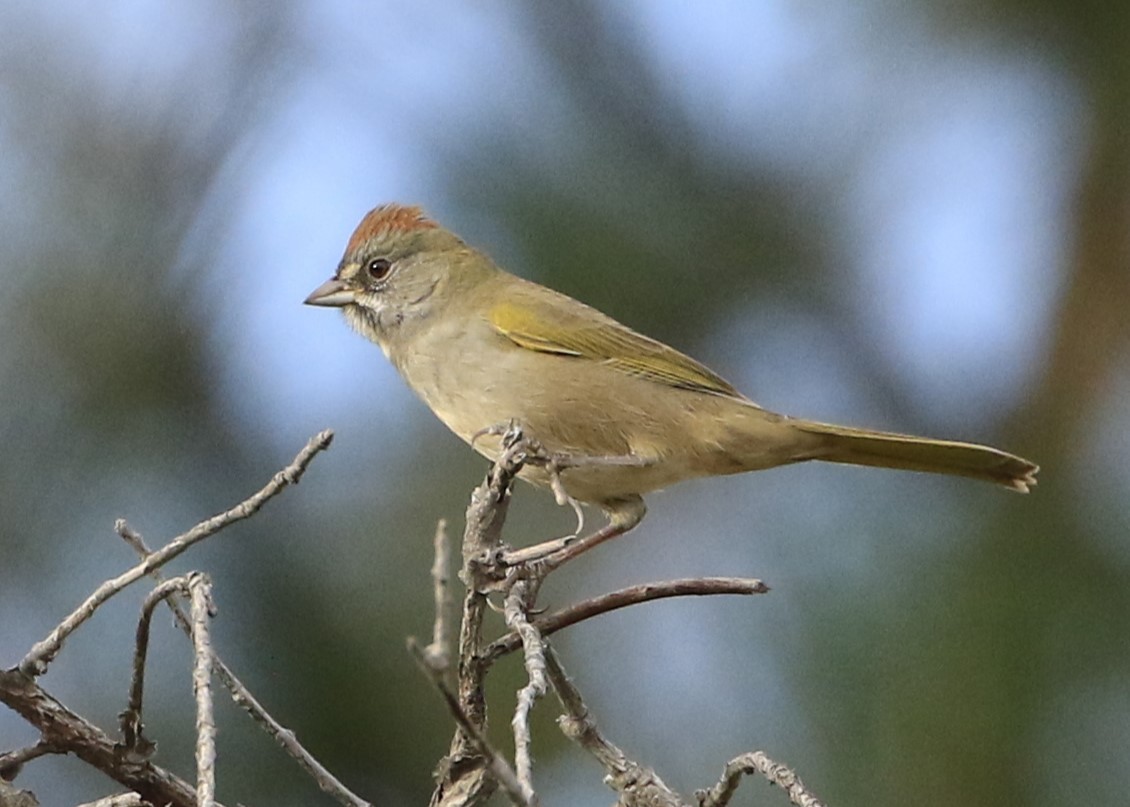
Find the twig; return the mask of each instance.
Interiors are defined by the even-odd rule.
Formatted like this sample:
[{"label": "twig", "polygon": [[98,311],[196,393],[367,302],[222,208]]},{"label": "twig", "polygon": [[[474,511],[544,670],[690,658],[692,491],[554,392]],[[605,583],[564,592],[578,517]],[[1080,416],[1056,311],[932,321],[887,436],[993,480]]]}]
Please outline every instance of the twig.
[{"label": "twig", "polygon": [[[558,722],[564,734],[594,756],[606,772],[605,780],[618,794],[621,807],[686,807],[686,803],[653,770],[634,761],[603,736],[546,637],[554,631],[628,605],[673,596],[764,593],[769,589],[761,580],[729,577],[698,578],[639,585],[587,600],[543,617],[530,619],[539,587],[546,575],[574,556],[633,527],[644,514],[643,500],[631,500],[612,515],[607,526],[581,540],[561,539],[521,550],[501,549],[499,534],[506,512],[510,482],[524,463],[540,465],[548,474],[558,500],[569,501],[558,476],[565,464],[541,451],[536,441],[526,440],[515,423],[489,431],[502,434],[502,450],[485,483],[473,492],[464,533],[462,579],[467,588],[459,641],[458,693],[445,681],[445,656],[434,648],[443,646],[441,558],[445,551],[439,531],[436,540],[436,562],[433,568],[437,615],[432,644],[423,649],[411,638],[408,648],[442,695],[458,726],[449,754],[440,762],[431,807],[464,807],[484,802],[496,780],[516,804],[537,805],[532,778],[530,714],[550,681],[565,712]],[[515,764],[513,768],[486,741],[486,706],[481,685],[488,668],[498,657],[521,646],[528,682],[519,690],[512,723],[515,742]],[[503,615],[510,632],[479,651],[487,591],[504,591]],[[796,798],[810,798],[790,769],[775,765],[764,769],[767,779],[786,788],[793,801],[806,807],[822,807],[817,801],[797,802]],[[724,807],[744,769],[730,773],[737,760],[727,767],[728,777],[713,790],[720,792],[706,807]],[[715,792],[697,794],[701,802]]]},{"label": "twig", "polygon": [[140,797],[135,793],[123,793],[102,798],[96,801],[78,805],[78,807],[146,807],[146,805]]},{"label": "twig", "polygon": [[450,712],[465,735],[487,762],[487,766],[492,774],[501,785],[512,802],[523,807],[536,807],[536,802],[530,800],[513,769],[501,754],[492,747],[482,730],[472,719],[463,708],[458,698],[445,681],[443,671],[433,666],[425,652],[411,636],[407,642],[408,649],[422,670],[441,694]]},{"label": "twig", "polygon": [[33,679],[15,668],[0,671],[0,700],[39,730],[45,742],[76,756],[154,804],[188,807],[195,804],[195,792],[191,786],[171,773],[148,761],[138,764],[128,764],[120,755],[115,741],[99,728],[73,712],[40,687]]},{"label": "twig", "polygon": [[502,564],[509,566],[520,566],[536,564],[537,573],[542,577],[579,556],[610,540],[626,533],[638,525],[646,511],[643,499],[637,496],[632,500],[625,500],[623,506],[614,511],[607,512],[608,520],[605,525],[583,537],[571,535],[516,549],[509,549],[501,555]]},{"label": "twig", "polygon": [[[629,587],[607,594],[592,598],[532,620],[532,624],[544,637],[580,622],[611,611],[640,603],[669,597],[731,594],[748,595],[766,593],[770,588],[760,580],[750,578],[704,577],[643,584]],[[482,661],[491,662],[504,655],[517,649],[522,643],[519,635],[515,630],[490,643],[482,652]]]},{"label": "twig", "polygon": [[[322,790],[347,807],[371,807],[370,803],[358,796],[343,784],[301,745],[294,733],[275,720],[219,656],[213,652],[212,665],[213,672],[224,686],[228,689],[234,702],[247,712],[315,781]],[[116,531],[143,559],[151,553],[143,538],[123,520],[116,522]],[[177,624],[185,634],[191,637],[191,627],[187,616],[174,595],[166,600]],[[154,569],[149,574],[160,583],[163,578],[159,570]]]},{"label": "twig", "polygon": [[532,784],[531,734],[529,723],[531,712],[536,701],[546,694],[548,686],[546,675],[545,649],[541,635],[528,619],[527,610],[533,603],[537,588],[536,583],[526,579],[516,580],[505,598],[504,613],[506,624],[520,636],[524,652],[524,663],[528,678],[528,683],[519,690],[512,725],[515,742],[515,765],[519,782],[526,798],[531,804],[537,804],[538,800]]},{"label": "twig", "polygon": [[38,729],[44,741],[62,752],[71,753],[138,794],[149,803],[185,807],[196,804],[196,792],[189,784],[147,760],[138,761],[120,753],[121,748],[100,729],[73,712],[36,684],[34,676],[43,672],[59,651],[65,639],[104,602],[126,586],[175,557],[192,545],[229,524],[254,514],[286,485],[296,483],[315,455],[329,445],[333,432],[326,431],[313,438],[286,468],[276,474],[269,484],[233,509],[197,525],[119,577],[104,583],[74,612],[33,648],[16,668],[0,671],[0,700]]},{"label": "twig", "polygon": [[450,560],[450,540],[447,530],[447,519],[439,519],[434,538],[434,560],[431,572],[433,581],[435,614],[432,642],[424,648],[424,653],[428,656],[430,663],[438,668],[446,671],[450,666],[451,644],[449,617],[453,607],[449,578]]},{"label": "twig", "polygon": [[50,754],[65,753],[52,744],[41,740],[33,745],[2,754],[0,754],[0,780],[7,781],[13,781],[19,773],[24,764],[37,758]]},{"label": "twig", "polygon": [[147,595],[143,603],[136,633],[132,675],[126,709],[118,716],[123,737],[123,747],[133,761],[140,761],[149,758],[155,749],[155,745],[144,738],[142,721],[143,695],[146,660],[153,611],[160,602],[178,593],[188,593],[188,576],[181,576],[162,583]]},{"label": "twig", "polygon": [[146,560],[115,578],[102,583],[90,596],[43,639],[35,644],[20,663],[19,668],[23,674],[32,677],[43,674],[60,650],[65,639],[80,625],[89,618],[102,603],[151,571],[162,566],[196,543],[237,521],[250,517],[286,486],[297,483],[315,455],[330,445],[334,432],[326,430],[313,437],[288,466],[274,475],[271,481],[259,491],[234,507],[198,524],[187,532],[175,538],[164,547],[148,556]]},{"label": "twig", "polygon": [[592,754],[606,771],[605,783],[621,794],[620,804],[637,804],[652,807],[684,807],[682,800],[659,777],[654,771],[631,760],[617,747],[601,734],[581,695],[565,671],[552,645],[545,643],[545,656],[547,672],[559,700],[566,713],[558,721],[562,732]]},{"label": "twig", "polygon": [[191,608],[190,613],[194,651],[194,660],[192,677],[196,708],[197,741],[196,746],[197,778],[197,807],[215,807],[215,736],[216,732],[210,678],[213,658],[209,632],[209,620],[215,613],[215,607],[212,600],[210,579],[205,575],[192,572],[189,576],[188,585],[191,597]]},{"label": "twig", "polygon": [[131,753],[131,761],[137,762],[149,757],[155,746],[143,737],[141,720],[145,664],[153,611],[161,601],[179,592],[191,597],[190,625],[194,648],[194,658],[192,680],[197,709],[196,715],[197,803],[200,807],[212,807],[215,803],[215,726],[210,681],[210,675],[213,659],[207,621],[215,614],[211,597],[211,583],[206,575],[194,572],[161,583],[144,600],[138,627],[129,700],[126,710],[121,715],[124,748]]},{"label": "twig", "polygon": [[[501,528],[507,512],[511,485],[525,458],[520,443],[508,441],[500,457],[491,467],[484,482],[473,491],[466,515],[462,546],[463,563],[460,576],[466,586],[458,640],[457,703],[468,724],[481,734],[485,733],[487,721],[486,703],[482,687],[486,668],[480,659],[483,620],[488,606],[486,591],[504,579],[505,573],[493,560],[501,541]],[[437,766],[435,787],[430,802],[431,807],[454,807],[478,803],[486,799],[495,787],[495,780],[488,775],[487,762],[472,736],[461,724],[455,733],[447,754]]]},{"label": "twig", "polygon": [[799,807],[824,807],[823,803],[807,789],[794,771],[782,764],[773,761],[760,751],[755,751],[739,756],[727,763],[722,776],[718,783],[708,791],[697,791],[695,795],[701,807],[726,807],[737,789],[742,776],[759,773],[773,785],[779,786],[788,796],[791,802]]}]

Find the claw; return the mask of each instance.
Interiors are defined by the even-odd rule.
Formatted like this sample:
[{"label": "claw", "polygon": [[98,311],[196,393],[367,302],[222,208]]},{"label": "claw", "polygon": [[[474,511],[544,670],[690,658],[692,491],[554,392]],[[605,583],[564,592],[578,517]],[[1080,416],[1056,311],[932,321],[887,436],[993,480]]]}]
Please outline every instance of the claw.
[{"label": "claw", "polygon": [[506,423],[497,423],[480,429],[472,435],[469,442],[473,449],[477,440],[485,436],[502,436],[505,445],[506,436],[515,430],[520,436],[520,431],[515,420],[512,419]]},{"label": "claw", "polygon": [[577,525],[571,536],[575,538],[583,531],[585,519],[583,510],[579,502],[568,494],[561,479],[561,471],[556,458],[551,458],[546,465],[546,469],[549,476],[551,488],[558,506],[563,506],[567,504],[572,507],[577,519]]},{"label": "claw", "polygon": [[577,519],[577,524],[575,530],[569,538],[573,540],[577,539],[583,531],[585,520],[583,509],[577,500],[571,497],[567,497],[567,501],[572,507]]},{"label": "claw", "polygon": [[[502,445],[504,449],[508,449],[512,448],[520,442],[524,437],[522,429],[516,420],[511,419],[505,428],[502,432]],[[536,441],[527,441],[532,443]]]}]

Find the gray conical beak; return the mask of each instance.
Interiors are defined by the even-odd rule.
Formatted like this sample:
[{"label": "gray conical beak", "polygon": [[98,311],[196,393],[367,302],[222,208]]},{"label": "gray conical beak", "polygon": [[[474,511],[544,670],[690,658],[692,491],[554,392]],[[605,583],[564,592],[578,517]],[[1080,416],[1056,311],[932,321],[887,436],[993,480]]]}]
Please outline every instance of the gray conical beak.
[{"label": "gray conical beak", "polygon": [[336,307],[341,307],[355,302],[356,292],[348,287],[344,281],[335,278],[331,278],[316,289],[304,300],[304,304],[317,306]]}]

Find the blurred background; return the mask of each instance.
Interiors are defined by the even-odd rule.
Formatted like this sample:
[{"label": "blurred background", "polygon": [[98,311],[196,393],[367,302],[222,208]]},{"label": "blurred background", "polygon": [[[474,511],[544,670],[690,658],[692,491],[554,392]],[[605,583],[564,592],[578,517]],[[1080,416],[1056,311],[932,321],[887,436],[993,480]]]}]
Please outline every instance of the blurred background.
[{"label": "blurred background", "polygon": [[[815,465],[692,483],[653,496],[644,526],[562,572],[541,597],[551,607],[641,581],[705,574],[758,575],[774,588],[765,598],[672,600],[606,616],[560,636],[562,654],[608,736],[684,793],[713,782],[728,758],[756,748],[792,765],[830,805],[1123,804],[1130,778],[1130,112],[1130,5],[1054,0],[969,2],[547,3],[185,2],[51,3],[6,0],[0,11],[0,663],[10,666],[99,583],[135,560],[111,528],[123,516],[155,546],[255,491],[320,428],[338,435],[298,487],[173,565],[215,576],[218,648],[276,716],[351,787],[378,805],[422,805],[453,726],[404,649],[405,637],[431,631],[431,535],[440,516],[459,531],[468,494],[486,468],[411,395],[375,347],[348,331],[340,317],[299,303],[332,272],[355,222],[380,201],[414,202],[514,271],[569,293],[702,359],[764,406],[798,416],[993,443],[1043,464],[1040,488],[1027,498],[963,480]],[[141,584],[119,595],[72,639],[42,683],[62,701],[111,732],[124,701]],[[220,707],[220,798],[258,805],[330,804],[288,758],[226,701]],[[161,619],[155,632],[145,720],[162,765],[193,775],[189,644]],[[560,738],[549,699],[535,724],[536,781],[546,805],[607,805],[597,764]],[[72,758],[36,760],[16,782],[51,806],[91,800],[117,787]],[[519,487],[508,531],[511,543],[530,543],[569,531],[573,517],[546,494]],[[502,747],[521,668],[512,658],[492,674],[493,734]],[[29,726],[0,711],[0,751],[35,741]],[[747,783],[734,804],[784,803],[762,784]]]}]

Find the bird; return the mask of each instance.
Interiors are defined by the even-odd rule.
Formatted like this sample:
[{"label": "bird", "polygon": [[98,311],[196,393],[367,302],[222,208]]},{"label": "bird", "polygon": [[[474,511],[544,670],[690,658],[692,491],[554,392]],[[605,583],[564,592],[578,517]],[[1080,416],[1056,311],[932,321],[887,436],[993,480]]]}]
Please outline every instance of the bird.
[{"label": "bird", "polygon": [[448,428],[492,462],[502,452],[508,424],[534,440],[552,462],[526,463],[519,478],[604,510],[608,523],[592,536],[602,541],[633,529],[647,513],[643,495],[692,478],[734,474],[813,460],[969,477],[1025,493],[1036,484],[1037,464],[994,447],[818,422],[779,414],[758,406],[712,369],[664,343],[642,334],[574,298],[503,270],[488,256],[427,216],[420,207],[391,203],[370,210],[354,230],[333,276],[304,299],[307,305],[340,308],[351,327],[381,348],[406,383]]}]

